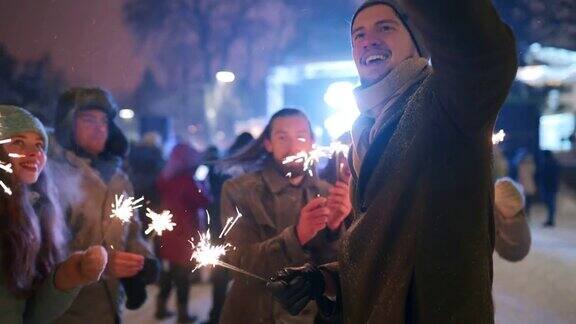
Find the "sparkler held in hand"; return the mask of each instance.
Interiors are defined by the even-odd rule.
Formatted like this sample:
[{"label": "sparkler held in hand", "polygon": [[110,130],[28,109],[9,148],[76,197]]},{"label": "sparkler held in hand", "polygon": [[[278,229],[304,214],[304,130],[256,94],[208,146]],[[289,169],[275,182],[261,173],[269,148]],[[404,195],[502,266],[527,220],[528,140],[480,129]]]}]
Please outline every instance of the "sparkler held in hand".
[{"label": "sparkler held in hand", "polygon": [[117,218],[124,222],[130,222],[130,221],[134,214],[134,210],[135,210],[143,206],[140,204],[144,199],[144,197],[134,200],[134,197],[128,197],[124,200],[124,194],[119,196],[115,194],[115,203],[112,204],[112,214],[109,216],[112,218]]},{"label": "sparkler held in hand", "polygon": [[193,239],[189,240],[192,247],[193,251],[190,261],[194,261],[197,263],[193,271],[205,266],[215,266],[217,265],[262,281],[266,282],[267,280],[259,276],[224,262],[220,260],[228,251],[235,248],[230,243],[222,244],[212,244],[210,232],[206,231],[205,233],[200,233],[199,243],[195,244]]},{"label": "sparkler held in hand", "polygon": [[[195,271],[200,268],[206,266],[220,266],[262,281],[266,281],[265,279],[259,276],[222,261],[221,258],[230,250],[235,250],[235,247],[228,243],[224,244],[213,244],[211,238],[211,234],[209,230],[204,233],[199,233],[199,240],[196,244],[193,238],[189,240],[192,248],[192,254],[190,261],[196,262],[196,265],[192,271]],[[221,238],[227,235],[242,215],[237,207],[236,208],[237,215],[234,217],[229,217],[219,236]],[[208,224],[210,223],[210,216],[207,212]]]},{"label": "sparkler held in hand", "polygon": [[[309,152],[303,151],[298,153],[294,155],[288,156],[282,161],[282,164],[288,164],[295,163],[302,164],[302,168],[305,173],[307,172],[310,176],[313,176],[313,168],[316,163],[318,163],[321,158],[331,158],[335,155],[343,154],[346,157],[350,146],[338,142],[334,142],[327,146],[320,146],[314,145],[312,150],[308,151]],[[286,177],[291,177],[292,175],[287,174]]]},{"label": "sparkler held in hand", "polygon": [[173,215],[170,211],[164,210],[160,213],[155,212],[149,208],[147,208],[146,216],[151,219],[151,223],[149,224],[147,229],[144,231],[147,236],[150,232],[154,231],[154,235],[162,236],[162,231],[172,231],[176,224],[172,220]]}]

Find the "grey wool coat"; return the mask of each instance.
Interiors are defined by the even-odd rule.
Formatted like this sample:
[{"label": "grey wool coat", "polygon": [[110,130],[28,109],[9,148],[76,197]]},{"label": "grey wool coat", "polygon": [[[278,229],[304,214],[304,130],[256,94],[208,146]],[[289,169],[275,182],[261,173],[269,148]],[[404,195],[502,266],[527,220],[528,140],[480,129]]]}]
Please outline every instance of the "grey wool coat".
[{"label": "grey wool coat", "polygon": [[[235,216],[237,207],[243,215],[224,239],[236,248],[228,254],[228,262],[238,267],[268,279],[280,269],[287,266],[297,266],[307,262],[319,264],[335,261],[340,233],[329,234],[325,231],[318,232],[317,236],[304,246],[300,246],[295,229],[302,206],[319,195],[327,196],[330,184],[315,177],[306,177],[302,184],[296,188],[291,186],[288,179],[284,177],[268,163],[263,170],[243,175],[225,182],[222,190],[221,205],[222,224],[226,224],[226,217]],[[284,323],[299,324],[313,323],[317,312],[315,303],[309,303],[300,315],[292,316],[277,303],[265,288],[265,283],[234,272],[234,281],[227,296],[219,323],[238,323],[249,324],[253,323],[280,324]]]},{"label": "grey wool coat", "polygon": [[339,278],[344,323],[490,323],[494,321],[492,298],[492,258],[494,243],[493,189],[491,170],[493,124],[500,108],[506,97],[517,67],[514,37],[509,29],[499,18],[489,0],[403,0],[402,4],[421,33],[432,58],[433,73],[396,102],[403,111],[398,121],[391,120],[370,145],[359,174],[354,177],[354,207],[356,219],[342,241],[338,265],[331,268]]},{"label": "grey wool coat", "polygon": [[[61,194],[64,198],[64,206],[69,206],[67,216],[67,223],[71,233],[70,250],[77,251],[84,250],[93,245],[103,245],[111,253],[112,249],[134,253],[149,257],[154,257],[150,247],[141,234],[141,226],[137,213],[133,216],[130,222],[123,223],[117,219],[110,218],[111,210],[116,195],[133,196],[132,186],[126,174],[118,168],[108,182],[103,181],[98,172],[91,167],[88,160],[78,156],[71,151],[66,150],[55,156],[52,166],[56,182],[60,184]],[[73,304],[66,313],[55,322],[59,324],[72,323],[90,324],[95,323],[114,323],[121,312],[125,298],[123,288],[118,279],[108,277],[104,274],[100,281],[82,288]]]}]

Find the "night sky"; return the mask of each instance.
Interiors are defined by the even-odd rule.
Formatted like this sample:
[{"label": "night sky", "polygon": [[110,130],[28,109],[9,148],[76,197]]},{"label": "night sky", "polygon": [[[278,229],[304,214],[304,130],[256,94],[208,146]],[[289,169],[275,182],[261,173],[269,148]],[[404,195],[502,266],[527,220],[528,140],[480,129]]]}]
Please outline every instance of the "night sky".
[{"label": "night sky", "polygon": [[137,53],[135,49],[135,42],[130,30],[122,21],[122,7],[125,0],[0,0],[0,41],[6,45],[9,53],[21,61],[40,58],[45,53],[50,53],[54,68],[62,71],[70,85],[97,85],[109,88],[116,93],[130,92],[137,84],[146,65],[144,56]]}]

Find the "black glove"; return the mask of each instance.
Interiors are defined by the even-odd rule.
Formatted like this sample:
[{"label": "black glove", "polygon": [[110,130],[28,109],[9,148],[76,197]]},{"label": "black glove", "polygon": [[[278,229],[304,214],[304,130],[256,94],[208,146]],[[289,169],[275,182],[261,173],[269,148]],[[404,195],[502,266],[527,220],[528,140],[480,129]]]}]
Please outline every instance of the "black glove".
[{"label": "black glove", "polygon": [[126,298],[126,308],[133,310],[140,308],[143,305],[147,298],[146,285],[157,281],[159,270],[159,263],[156,259],[150,258],[145,258],[143,269],[139,273],[132,277],[126,278],[122,278],[120,281],[125,290]]},{"label": "black glove", "polygon": [[292,315],[298,315],[306,306],[310,300],[319,300],[321,299],[325,289],[324,277],[320,270],[311,264],[306,264],[300,267],[286,268],[282,269],[273,277],[267,282],[267,288],[278,302]]}]

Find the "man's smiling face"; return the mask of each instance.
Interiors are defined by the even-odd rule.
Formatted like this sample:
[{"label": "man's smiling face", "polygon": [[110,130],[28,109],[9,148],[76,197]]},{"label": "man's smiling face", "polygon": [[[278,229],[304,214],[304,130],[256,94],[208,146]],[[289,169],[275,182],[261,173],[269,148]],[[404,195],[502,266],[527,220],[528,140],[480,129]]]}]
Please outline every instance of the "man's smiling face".
[{"label": "man's smiling face", "polygon": [[388,73],[405,60],[412,57],[417,57],[418,53],[410,34],[394,10],[390,7],[382,4],[369,7],[359,12],[354,21],[352,27],[352,41],[353,57],[363,86],[370,86],[385,77]]}]

